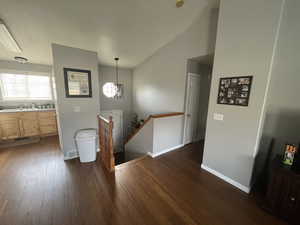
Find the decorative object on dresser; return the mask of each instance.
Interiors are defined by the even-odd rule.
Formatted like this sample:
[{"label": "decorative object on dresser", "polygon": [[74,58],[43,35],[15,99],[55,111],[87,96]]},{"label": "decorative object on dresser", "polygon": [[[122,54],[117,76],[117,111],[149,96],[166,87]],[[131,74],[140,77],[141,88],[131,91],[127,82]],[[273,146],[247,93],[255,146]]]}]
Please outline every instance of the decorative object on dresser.
[{"label": "decorative object on dresser", "polygon": [[284,158],[279,154],[273,161],[271,165],[271,172],[268,186],[267,195],[267,209],[273,214],[287,221],[291,224],[296,225],[300,225],[299,215],[300,209],[300,173],[294,170],[293,171],[293,167],[283,164],[282,159]]},{"label": "decorative object on dresser", "polygon": [[294,162],[295,155],[297,152],[297,146],[294,144],[285,144],[285,150],[283,159],[283,163],[287,165],[293,165],[293,160]]}]

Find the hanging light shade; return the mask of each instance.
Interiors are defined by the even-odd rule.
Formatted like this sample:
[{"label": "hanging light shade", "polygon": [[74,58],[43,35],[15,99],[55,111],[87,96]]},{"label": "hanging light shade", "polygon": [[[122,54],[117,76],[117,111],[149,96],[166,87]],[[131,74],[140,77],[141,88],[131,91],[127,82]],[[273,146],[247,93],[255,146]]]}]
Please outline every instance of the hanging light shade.
[{"label": "hanging light shade", "polygon": [[184,4],[184,0],[176,0],[176,7],[179,8],[183,6]]},{"label": "hanging light shade", "polygon": [[119,77],[118,64],[119,58],[117,57],[115,58],[116,66],[116,84],[115,82],[116,93],[114,97],[115,98],[117,99],[122,97],[123,91],[123,85],[119,83]]}]

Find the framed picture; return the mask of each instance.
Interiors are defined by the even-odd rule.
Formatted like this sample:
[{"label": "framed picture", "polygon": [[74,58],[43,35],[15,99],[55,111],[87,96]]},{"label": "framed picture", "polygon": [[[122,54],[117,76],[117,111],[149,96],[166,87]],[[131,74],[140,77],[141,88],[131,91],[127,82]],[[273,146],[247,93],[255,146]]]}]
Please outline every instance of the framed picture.
[{"label": "framed picture", "polygon": [[66,97],[71,98],[87,98],[92,97],[91,75],[91,71],[87,70],[83,70],[70,68],[64,68],[64,75],[65,87]]},{"label": "framed picture", "polygon": [[217,100],[217,104],[237,105],[238,106],[248,106],[249,102],[250,93],[253,76],[242,76],[238,77],[228,77],[220,78],[218,96]]},{"label": "framed picture", "polygon": [[297,154],[298,149],[296,144],[285,144],[285,149],[284,153],[283,162],[286,166],[287,165],[291,166],[293,163],[295,156],[296,152]]}]

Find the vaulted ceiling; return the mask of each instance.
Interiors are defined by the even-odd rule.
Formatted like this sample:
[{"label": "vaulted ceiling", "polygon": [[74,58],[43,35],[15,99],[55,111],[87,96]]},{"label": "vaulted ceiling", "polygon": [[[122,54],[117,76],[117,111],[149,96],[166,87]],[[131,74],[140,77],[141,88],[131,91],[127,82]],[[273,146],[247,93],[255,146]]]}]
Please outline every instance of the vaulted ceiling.
[{"label": "vaulted ceiling", "polygon": [[[4,21],[23,50],[19,55],[27,57],[31,63],[52,64],[51,47],[51,42],[98,52],[99,62],[105,65],[113,65],[113,58],[118,55],[121,59],[120,66],[132,68],[136,66],[150,56],[158,49],[170,41],[189,26],[203,10],[208,10],[216,4],[216,0],[186,0],[185,5],[181,8],[175,8],[175,0],[0,0],[0,18]],[[0,59],[12,60],[16,53],[8,52],[4,47],[0,45]]]}]

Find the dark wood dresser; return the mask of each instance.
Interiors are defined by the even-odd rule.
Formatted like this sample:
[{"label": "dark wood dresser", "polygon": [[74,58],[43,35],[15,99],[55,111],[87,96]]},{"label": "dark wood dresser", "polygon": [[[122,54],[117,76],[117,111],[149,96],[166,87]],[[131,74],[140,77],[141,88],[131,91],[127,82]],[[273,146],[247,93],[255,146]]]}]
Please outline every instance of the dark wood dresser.
[{"label": "dark wood dresser", "polygon": [[270,211],[275,215],[285,220],[291,224],[296,225],[300,225],[300,174],[293,171],[290,167],[285,165],[281,163],[281,157],[277,156],[272,163],[271,168],[270,180],[269,181],[267,193],[267,206]]}]

